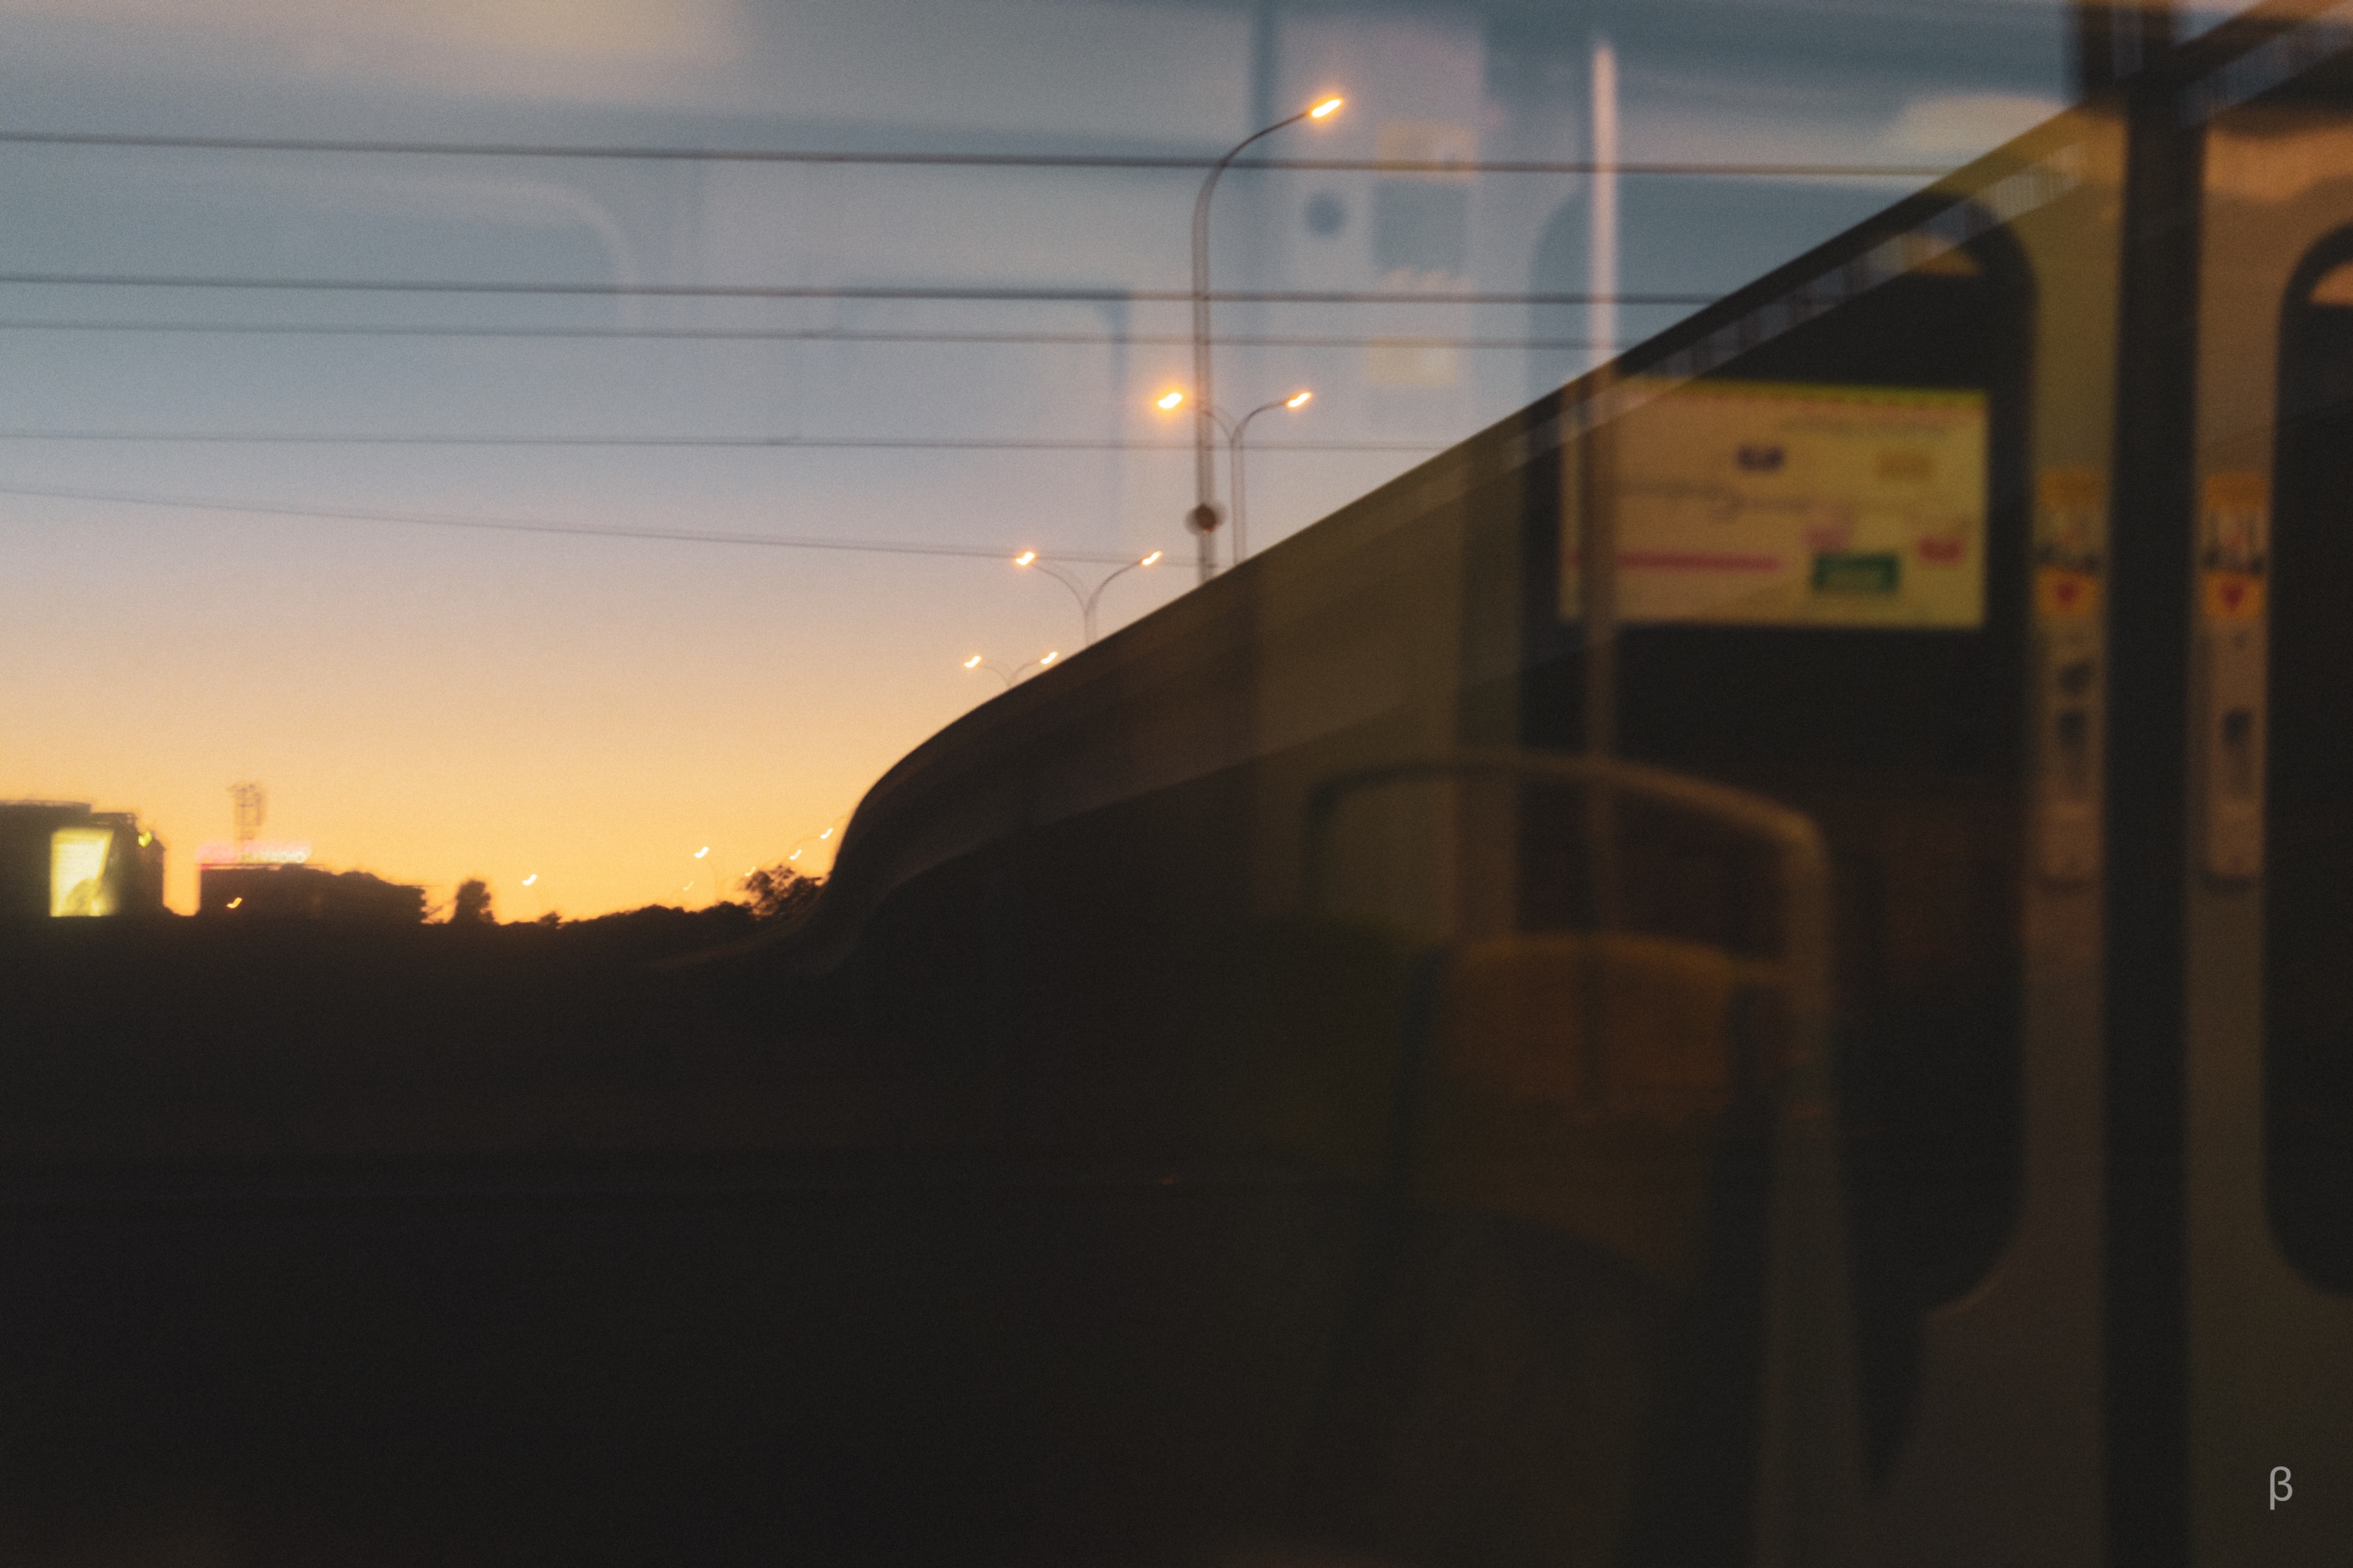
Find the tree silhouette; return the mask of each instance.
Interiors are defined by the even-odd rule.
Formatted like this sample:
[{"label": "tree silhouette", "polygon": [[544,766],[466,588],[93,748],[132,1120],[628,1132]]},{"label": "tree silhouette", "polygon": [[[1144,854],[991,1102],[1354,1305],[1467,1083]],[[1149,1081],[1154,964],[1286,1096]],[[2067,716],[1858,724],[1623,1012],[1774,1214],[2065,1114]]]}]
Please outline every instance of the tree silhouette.
[{"label": "tree silhouette", "polygon": [[495,923],[491,892],[484,879],[477,878],[463,880],[457,889],[449,920],[452,925],[486,925]]},{"label": "tree silhouette", "polygon": [[804,876],[784,862],[754,869],[742,879],[739,885],[755,919],[765,921],[797,914],[816,899],[823,879]]}]

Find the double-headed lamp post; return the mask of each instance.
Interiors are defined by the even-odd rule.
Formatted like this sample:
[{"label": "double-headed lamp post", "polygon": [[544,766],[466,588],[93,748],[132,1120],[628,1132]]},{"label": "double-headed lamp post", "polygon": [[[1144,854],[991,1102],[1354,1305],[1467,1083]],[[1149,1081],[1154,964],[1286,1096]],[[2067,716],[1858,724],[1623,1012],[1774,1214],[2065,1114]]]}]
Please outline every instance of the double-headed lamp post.
[{"label": "double-headed lamp post", "polygon": [[[1238,564],[1247,553],[1244,473],[1245,438],[1249,425],[1260,416],[1279,408],[1296,412],[1312,401],[1313,392],[1303,389],[1288,397],[1263,404],[1249,411],[1237,422],[1212,405],[1207,406],[1208,417],[1227,434],[1229,454],[1229,481],[1232,491],[1234,534],[1233,561]],[[1173,390],[1154,400],[1155,406],[1171,412],[1186,401],[1186,394]]]},{"label": "double-headed lamp post", "polygon": [[1239,154],[1261,139],[1303,121],[1324,121],[1340,110],[1344,100],[1335,95],[1250,134],[1228,151],[1208,171],[1197,198],[1192,228],[1194,387],[1196,397],[1196,458],[1197,503],[1187,523],[1199,537],[1199,578],[1205,584],[1216,572],[1213,534],[1220,520],[1214,500],[1213,409],[1214,402],[1210,344],[1210,324],[1208,217],[1211,198],[1219,178]]},{"label": "double-headed lamp post", "polygon": [[1060,657],[1059,650],[1050,650],[1040,658],[1010,669],[976,653],[964,661],[962,667],[968,670],[980,669],[997,677],[1008,689],[1026,675],[1050,667]]},{"label": "double-headed lamp post", "polygon": [[1159,550],[1116,568],[1089,590],[1074,574],[1044,559],[1035,550],[1027,550],[1012,559],[1017,567],[1038,570],[1053,578],[1073,593],[1082,611],[1084,644],[1090,645],[1096,639],[1098,622],[1097,611],[1101,596],[1111,583],[1128,572],[1155,566],[1165,554]]}]

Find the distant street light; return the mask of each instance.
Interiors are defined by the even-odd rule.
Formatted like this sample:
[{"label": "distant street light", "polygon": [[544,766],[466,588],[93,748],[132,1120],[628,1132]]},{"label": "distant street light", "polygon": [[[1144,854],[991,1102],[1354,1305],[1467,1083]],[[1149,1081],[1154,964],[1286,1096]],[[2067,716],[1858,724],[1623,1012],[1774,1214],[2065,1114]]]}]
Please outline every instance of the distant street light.
[{"label": "distant street light", "polygon": [[[1280,408],[1295,412],[1312,401],[1313,392],[1303,389],[1288,397],[1263,404],[1245,414],[1238,422],[1230,419],[1213,405],[1208,408],[1208,416],[1226,433],[1229,449],[1229,470],[1233,499],[1234,543],[1233,559],[1237,565],[1247,554],[1244,473],[1244,440],[1250,423],[1262,414]],[[1172,390],[1155,400],[1155,406],[1171,411],[1185,402],[1185,393]]]},{"label": "distant street light", "polygon": [[[1074,574],[1039,557],[1038,552],[1030,549],[1014,558],[1014,565],[1024,568],[1035,567],[1071,591],[1082,610],[1084,645],[1091,645],[1097,636],[1099,600],[1110,584],[1128,572],[1154,566],[1163,558],[1164,552],[1156,550],[1137,560],[1120,566],[1105,576],[1090,592]],[[1048,663],[1057,656],[1050,654],[1040,664]]]},{"label": "distant street light", "polygon": [[1212,194],[1221,175],[1240,153],[1262,138],[1305,120],[1325,121],[1343,106],[1336,95],[1250,135],[1229,150],[1208,173],[1197,198],[1192,229],[1194,388],[1197,395],[1196,442],[1197,503],[1187,522],[1199,537],[1199,580],[1206,584],[1216,571],[1213,534],[1219,521],[1214,500],[1214,463],[1211,430],[1214,399],[1210,344],[1208,216]]},{"label": "distant street light", "polygon": [[1010,668],[976,654],[962,663],[967,670],[979,669],[997,676],[1008,689],[1026,675],[1049,667],[1060,656],[1057,650],[1049,652],[1039,658]]}]

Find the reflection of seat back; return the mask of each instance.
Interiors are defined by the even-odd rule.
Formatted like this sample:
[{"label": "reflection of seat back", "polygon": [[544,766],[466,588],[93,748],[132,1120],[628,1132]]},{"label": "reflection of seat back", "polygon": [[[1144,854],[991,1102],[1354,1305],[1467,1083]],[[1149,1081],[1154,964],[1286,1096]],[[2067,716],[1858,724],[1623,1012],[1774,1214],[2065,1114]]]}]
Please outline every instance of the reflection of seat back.
[{"label": "reflection of seat back", "polygon": [[[1485,779],[1518,785],[1516,795],[1463,795],[1463,883],[1430,879],[1465,913],[1427,922],[1439,935],[1409,989],[1388,1182],[1374,1210],[1353,1317],[1344,1329],[1301,1474],[1305,1509],[1347,1539],[1405,1561],[1474,1538],[1482,1562],[1845,1562],[1859,1479],[1827,1033],[1830,933],[1823,847],[1810,822],[1760,798],[1628,763],[1485,752],[1397,763],[1328,781],[1310,804],[1309,909],[1341,886],[1328,827],[1342,802],[1393,785]],[[1532,810],[1537,790],[1564,797],[1564,810]]]},{"label": "reflection of seat back", "polygon": [[1425,1122],[1413,1154],[1416,1194],[1441,1204],[1507,1215],[1567,1231],[1676,1283],[1689,1283],[1697,1267],[1724,1118],[1743,1089],[1757,1085],[1776,1043],[1759,1036],[1776,1012],[1777,972],[1698,943],[1645,935],[1538,933],[1474,942],[1459,949],[1445,970],[1433,1024]]}]

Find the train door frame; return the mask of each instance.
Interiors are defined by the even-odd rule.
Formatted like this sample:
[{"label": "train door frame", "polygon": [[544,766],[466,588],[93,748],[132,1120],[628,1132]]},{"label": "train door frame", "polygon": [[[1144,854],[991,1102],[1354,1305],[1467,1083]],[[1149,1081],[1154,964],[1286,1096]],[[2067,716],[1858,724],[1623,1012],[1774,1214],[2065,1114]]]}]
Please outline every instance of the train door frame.
[{"label": "train door frame", "polygon": [[2183,1111],[2184,1431],[2188,1562],[2201,1566],[2318,1555],[2353,1537],[2353,1489],[2343,1486],[2344,1415],[2353,1399],[2353,1299],[2313,1283],[2282,1252],[2267,1206],[2264,826],[2270,653],[2270,495],[2277,480],[2285,321],[2326,259],[2353,258],[2353,94],[2336,85],[2317,107],[2270,96],[2327,66],[2340,80],[2353,54],[2353,36],[2313,19],[2182,91],[2199,164],[2194,454],[2187,637],[2191,655],[2184,823]]},{"label": "train door frame", "polygon": [[[1547,524],[1533,505],[1525,579],[1529,594],[1526,638],[1530,665],[1562,660],[1592,629],[1577,624],[1558,570],[1572,531],[1585,553],[1598,531],[1563,525],[1584,487],[1583,445],[1612,417],[1617,378],[1657,384],[1710,373],[1836,302],[1923,263],[1957,240],[2008,226],[2028,236],[2030,303],[2019,482],[2036,502],[2021,540],[2037,573],[2017,656],[2025,870],[2017,891],[2024,969],[2018,1096],[2018,1204],[2008,1233],[1971,1290],[1926,1314],[1913,1410],[1890,1473],[1862,1506],[1865,1560],[1899,1563],[2082,1563],[2099,1553],[2104,1513],[2102,1257],[2104,1175],[2100,863],[2105,596],[2102,590],[2121,260],[2116,214],[2124,175],[2124,124],[2111,110],[2077,110],[1767,279],[1561,396],[1562,463],[1528,489],[1564,520]],[[1547,689],[1530,685],[1522,723],[1531,743],[1546,744]]]},{"label": "train door frame", "polygon": [[2114,112],[2096,105],[2069,111],[2046,128],[2075,185],[2068,199],[2018,213],[2004,223],[2031,271],[2024,479],[2031,490],[2030,608],[2024,663],[2028,841],[2019,889],[2022,973],[2018,1206],[2006,1241],[1970,1292],[1926,1314],[1914,1412],[1894,1469],[1865,1505],[1866,1561],[1926,1568],[1987,1563],[2076,1564],[2098,1559],[2105,1513],[2101,1434],[2104,1342],[2099,1263],[2104,1228],[2103,914],[2099,898],[2107,659],[2105,582],[2122,247],[2113,215],[2124,178],[2125,131]]}]

